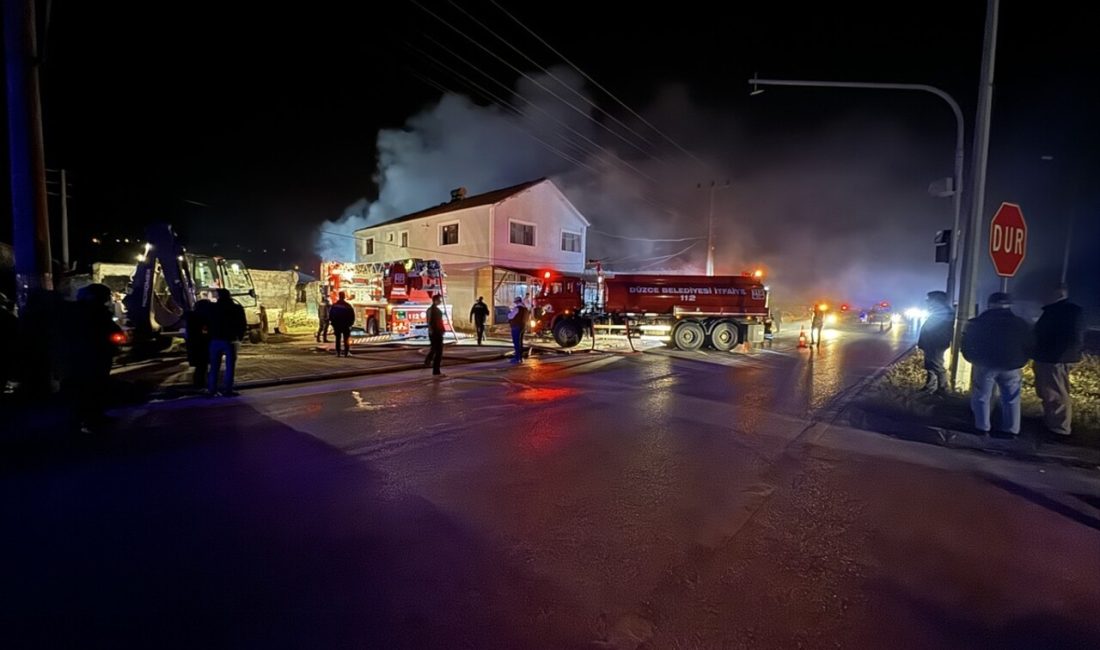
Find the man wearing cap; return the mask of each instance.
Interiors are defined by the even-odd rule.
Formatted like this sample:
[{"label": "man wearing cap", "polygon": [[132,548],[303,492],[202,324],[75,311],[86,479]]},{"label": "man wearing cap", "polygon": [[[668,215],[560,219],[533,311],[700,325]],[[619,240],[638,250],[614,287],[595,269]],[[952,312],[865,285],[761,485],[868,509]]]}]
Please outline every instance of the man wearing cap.
[{"label": "man wearing cap", "polygon": [[932,291],[927,294],[928,317],[921,326],[917,347],[922,350],[924,358],[924,368],[926,372],[926,381],[923,388],[925,392],[943,395],[948,391],[948,380],[944,360],[944,353],[950,345],[953,331],[954,312],[948,303],[947,293],[941,291]]},{"label": "man wearing cap", "polygon": [[517,296],[514,300],[514,305],[508,315],[514,349],[514,356],[510,363],[517,364],[522,362],[523,342],[523,338],[528,319],[529,311],[523,302],[523,298]]},{"label": "man wearing cap", "polygon": [[973,364],[971,384],[971,404],[976,428],[983,433],[991,430],[990,411],[992,390],[995,383],[999,389],[1001,402],[1000,431],[1015,435],[1019,433],[1020,419],[1021,370],[1029,359],[1033,348],[1031,329],[1027,322],[1011,311],[1011,299],[1007,293],[997,292],[989,297],[987,310],[969,321],[962,338],[961,351],[965,359]]},{"label": "man wearing cap", "polygon": [[430,350],[425,362],[425,366],[431,365],[433,369],[433,376],[441,376],[441,363],[443,355],[443,343],[445,328],[443,313],[441,308],[442,298],[441,294],[434,294],[432,300],[432,305],[428,308],[426,315],[428,323]]}]

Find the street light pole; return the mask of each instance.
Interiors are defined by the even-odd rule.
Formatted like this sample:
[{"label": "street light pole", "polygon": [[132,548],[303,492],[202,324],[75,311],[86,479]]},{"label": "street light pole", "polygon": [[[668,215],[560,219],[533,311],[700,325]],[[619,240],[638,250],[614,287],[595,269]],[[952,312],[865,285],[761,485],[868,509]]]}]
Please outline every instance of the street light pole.
[{"label": "street light pole", "polygon": [[951,240],[947,281],[947,292],[950,300],[954,300],[957,271],[957,259],[961,211],[964,163],[964,118],[958,103],[945,91],[930,85],[918,84],[800,80],[760,79],[755,77],[748,81],[753,87],[752,94],[760,94],[759,86],[785,86],[897,90],[908,90],[928,92],[944,100],[950,107],[956,119],[956,138],[954,162],[953,221],[953,228]]},{"label": "street light pole", "polygon": [[709,198],[708,223],[707,251],[706,266],[706,276],[714,276],[714,231],[713,227],[714,219],[714,205],[715,181],[712,180],[710,185]]}]

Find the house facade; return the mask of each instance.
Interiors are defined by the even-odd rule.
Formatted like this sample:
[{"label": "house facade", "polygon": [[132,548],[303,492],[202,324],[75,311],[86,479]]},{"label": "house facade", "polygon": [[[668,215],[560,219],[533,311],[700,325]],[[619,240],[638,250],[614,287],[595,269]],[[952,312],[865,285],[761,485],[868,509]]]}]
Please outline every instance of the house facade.
[{"label": "house facade", "polygon": [[412,258],[440,260],[446,275],[446,300],[452,305],[455,326],[462,328],[472,327],[468,317],[470,307],[478,296],[484,297],[494,315],[494,322],[499,323],[517,295],[525,297],[530,278],[542,270],[580,273],[585,268],[588,221],[549,179],[541,179],[469,197],[463,189],[454,190],[448,202],[356,231],[356,262],[386,262]]}]

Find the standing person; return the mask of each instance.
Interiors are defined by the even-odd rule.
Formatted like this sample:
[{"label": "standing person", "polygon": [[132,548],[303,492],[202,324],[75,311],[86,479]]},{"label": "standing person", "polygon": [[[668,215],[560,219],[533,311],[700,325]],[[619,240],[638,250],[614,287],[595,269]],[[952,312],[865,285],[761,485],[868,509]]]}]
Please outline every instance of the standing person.
[{"label": "standing person", "polygon": [[820,304],[815,304],[812,311],[811,330],[811,345],[817,344],[820,348],[822,332],[824,321],[824,306]]},{"label": "standing person", "polygon": [[110,372],[116,347],[111,337],[122,330],[113,320],[113,313],[108,304],[111,299],[110,288],[101,284],[91,284],[80,289],[75,303],[71,305],[71,332],[66,338],[66,348],[62,364],[62,392],[73,411],[74,418],[81,431],[89,434],[102,424]]},{"label": "standing person", "polygon": [[774,319],[770,311],[764,318],[763,323],[764,331],[763,335],[765,344],[768,348],[772,348],[774,337]]},{"label": "standing person", "polygon": [[1035,390],[1043,405],[1045,426],[1052,433],[1059,436],[1069,436],[1071,432],[1071,400],[1069,388],[1069,373],[1073,364],[1080,361],[1084,344],[1085,328],[1082,307],[1068,301],[1068,291],[1065,285],[1059,285],[1052,294],[1052,302],[1043,307],[1043,313],[1034,327],[1035,345],[1034,360]]},{"label": "standing person", "polygon": [[479,296],[470,311],[470,317],[475,326],[476,331],[477,345],[481,346],[484,336],[486,320],[489,315],[489,307],[484,303],[483,298]]},{"label": "standing person", "polygon": [[976,428],[982,432],[990,432],[990,402],[994,383],[999,387],[1001,402],[1001,431],[1015,435],[1019,433],[1020,425],[1021,369],[1031,356],[1032,334],[1029,324],[1011,311],[1011,299],[1008,293],[996,292],[989,297],[987,310],[969,321],[962,338],[961,351],[965,359],[973,364],[971,384],[971,404]]},{"label": "standing person", "polygon": [[210,356],[207,383],[207,393],[211,396],[217,395],[217,381],[223,355],[225,359],[225,369],[223,387],[221,394],[226,397],[233,397],[239,395],[233,390],[235,366],[240,344],[247,331],[247,324],[244,310],[242,306],[234,302],[228,289],[216,289],[217,300],[210,309],[208,328],[210,340]]},{"label": "standing person", "polygon": [[440,368],[443,355],[443,341],[445,330],[443,311],[441,307],[442,299],[441,294],[434,294],[432,300],[432,305],[425,311],[428,323],[430,347],[429,353],[425,360],[425,366],[431,365],[433,369],[432,374],[436,376],[442,375]]},{"label": "standing person", "polygon": [[954,312],[949,304],[946,291],[932,291],[927,294],[928,317],[921,326],[917,347],[922,350],[924,357],[924,368],[926,372],[926,381],[922,391],[942,395],[948,392],[948,379],[944,361],[944,354],[950,345],[953,332]]},{"label": "standing person", "polygon": [[330,313],[330,305],[328,293],[323,293],[317,308],[317,313],[319,322],[319,326],[315,338],[318,343],[323,342],[328,343],[328,336]]},{"label": "standing person", "polygon": [[355,319],[354,309],[346,300],[346,292],[339,292],[337,302],[329,307],[329,318],[335,337],[335,348],[336,356],[350,357],[350,331]]},{"label": "standing person", "polygon": [[514,349],[514,356],[510,363],[517,364],[522,363],[523,343],[523,339],[528,319],[529,311],[523,302],[523,298],[517,296],[514,301],[514,305],[508,315]]},{"label": "standing person", "polygon": [[210,356],[210,343],[209,324],[214,303],[204,296],[196,301],[194,308],[187,316],[186,325],[186,342],[188,361],[193,368],[193,387],[200,390],[206,385]]},{"label": "standing person", "polygon": [[14,311],[14,305],[5,294],[0,293],[0,396],[4,393],[9,379],[14,379],[15,362],[17,354],[17,350],[19,327],[18,319]]}]

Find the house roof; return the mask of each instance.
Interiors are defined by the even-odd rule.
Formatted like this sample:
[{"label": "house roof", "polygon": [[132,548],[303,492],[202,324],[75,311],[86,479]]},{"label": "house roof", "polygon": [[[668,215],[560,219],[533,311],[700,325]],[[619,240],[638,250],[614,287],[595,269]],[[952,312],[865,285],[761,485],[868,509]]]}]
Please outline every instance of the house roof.
[{"label": "house roof", "polygon": [[410,221],[421,218],[438,215],[469,208],[497,204],[510,197],[548,180],[547,178],[541,178],[513,186],[492,191],[445,203],[423,210],[401,216],[382,222],[367,226],[363,229],[373,228]]}]

